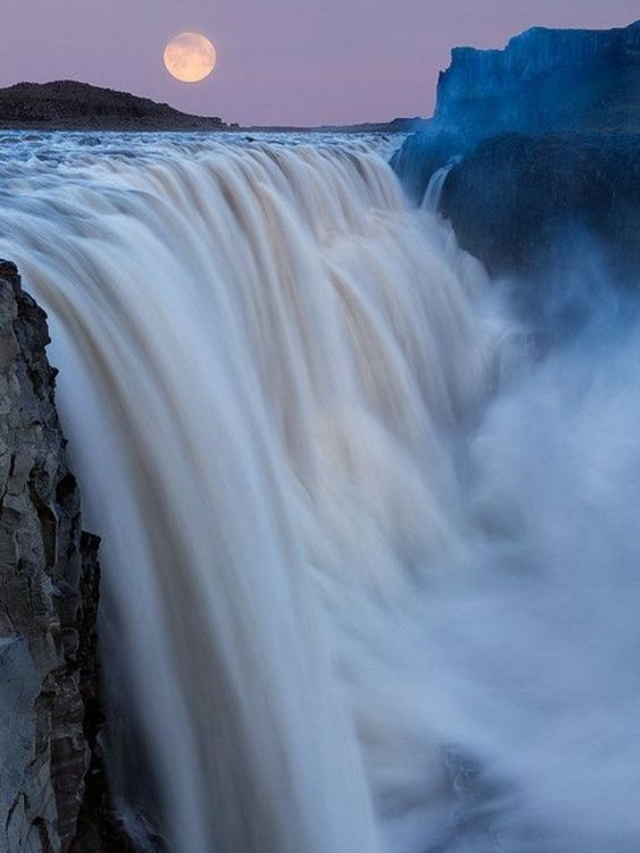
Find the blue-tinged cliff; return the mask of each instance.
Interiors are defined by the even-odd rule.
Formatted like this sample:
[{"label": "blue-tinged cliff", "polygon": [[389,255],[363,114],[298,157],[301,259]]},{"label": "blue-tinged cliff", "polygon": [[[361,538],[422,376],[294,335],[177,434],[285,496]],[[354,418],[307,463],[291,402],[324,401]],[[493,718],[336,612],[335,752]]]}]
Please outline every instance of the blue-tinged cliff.
[{"label": "blue-tinged cliff", "polygon": [[453,49],[451,66],[440,75],[434,123],[481,139],[502,131],[516,130],[531,133],[582,129],[635,130],[640,128],[640,20],[629,27],[602,31],[586,30],[556,30],[536,27],[512,39],[504,50],[478,50],[466,47]]},{"label": "blue-tinged cliff", "polygon": [[552,133],[640,133],[640,25],[640,20],[626,28],[599,31],[587,30],[555,30],[537,27],[511,39],[504,50],[479,50],[468,47],[454,48],[450,67],[440,75],[435,114],[420,133],[411,136],[394,159],[394,165],[410,193],[417,199],[422,199],[431,174],[449,161],[472,150],[482,140],[505,133],[516,132],[536,136]]},{"label": "blue-tinged cliff", "polygon": [[640,251],[640,21],[626,28],[603,31],[532,29],[512,39],[504,50],[454,49],[450,68],[440,75],[436,113],[423,132],[409,137],[392,162],[407,189],[419,203],[435,170],[455,162],[441,188],[440,212],[451,221],[462,246],[482,260],[491,272],[529,274],[559,263],[559,258],[578,257],[585,245],[595,248],[608,275],[620,282],[637,283]]}]

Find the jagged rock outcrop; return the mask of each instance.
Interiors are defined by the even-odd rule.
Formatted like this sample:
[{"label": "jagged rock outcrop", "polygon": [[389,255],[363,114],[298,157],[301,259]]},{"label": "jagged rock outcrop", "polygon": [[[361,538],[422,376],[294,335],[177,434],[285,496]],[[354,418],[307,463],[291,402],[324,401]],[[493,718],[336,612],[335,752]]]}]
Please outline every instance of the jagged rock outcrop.
[{"label": "jagged rock outcrop", "polygon": [[96,624],[99,576],[96,538],[83,532],[79,491],[65,458],[65,443],[54,404],[55,371],[49,364],[44,350],[49,341],[45,314],[22,289],[15,265],[2,260],[0,270],[0,720],[0,853],[67,853],[73,847],[86,853],[103,849],[97,830],[81,827],[87,842],[78,847],[78,817],[92,810],[86,792],[107,791],[96,745],[101,722],[96,647]]}]

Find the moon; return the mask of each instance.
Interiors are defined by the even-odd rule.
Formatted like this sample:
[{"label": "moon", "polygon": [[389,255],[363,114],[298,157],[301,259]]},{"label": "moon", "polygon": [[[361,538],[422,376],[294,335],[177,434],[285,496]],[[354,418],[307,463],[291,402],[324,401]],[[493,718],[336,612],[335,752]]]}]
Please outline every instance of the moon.
[{"label": "moon", "polygon": [[210,40],[200,33],[184,32],[171,39],[164,50],[164,63],[167,70],[174,78],[185,83],[197,83],[208,77],[213,71],[216,65],[217,57],[216,49]]}]

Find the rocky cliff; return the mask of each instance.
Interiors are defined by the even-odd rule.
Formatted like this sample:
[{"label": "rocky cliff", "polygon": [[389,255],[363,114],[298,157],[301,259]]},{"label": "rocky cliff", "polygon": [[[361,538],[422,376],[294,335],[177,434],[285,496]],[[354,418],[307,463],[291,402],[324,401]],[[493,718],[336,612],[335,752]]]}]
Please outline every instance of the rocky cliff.
[{"label": "rocky cliff", "polygon": [[440,75],[435,116],[420,132],[409,137],[392,162],[407,188],[416,199],[422,199],[429,180],[435,170],[472,150],[482,140],[505,133],[519,132],[537,136],[554,133],[602,133],[609,137],[614,133],[640,133],[640,21],[626,28],[599,31],[534,28],[512,39],[504,50],[478,50],[466,47],[453,49],[451,66]]},{"label": "rocky cliff", "polygon": [[56,412],[54,398],[55,370],[50,367],[45,353],[48,337],[45,314],[22,289],[15,265],[2,261],[0,267],[0,720],[0,853],[91,853],[108,849],[111,826],[98,827],[96,815],[108,812],[106,788],[97,741],[101,722],[96,647],[96,620],[98,601],[97,539],[82,531],[79,489],[65,459],[65,443]]},{"label": "rocky cliff", "polygon": [[483,138],[506,130],[536,133],[573,129],[640,130],[640,21],[626,28],[599,31],[534,28],[512,39],[504,50],[478,50],[467,47],[453,49],[450,67],[440,75],[434,121],[439,124],[477,138]]},{"label": "rocky cliff", "polygon": [[620,283],[639,284],[640,258],[640,134],[586,134],[535,136],[508,134],[486,140],[451,169],[443,188],[440,206],[441,214],[451,221],[462,247],[479,257],[493,274],[527,274],[560,267],[570,257],[573,264],[580,258],[591,263],[597,255],[608,277]]}]

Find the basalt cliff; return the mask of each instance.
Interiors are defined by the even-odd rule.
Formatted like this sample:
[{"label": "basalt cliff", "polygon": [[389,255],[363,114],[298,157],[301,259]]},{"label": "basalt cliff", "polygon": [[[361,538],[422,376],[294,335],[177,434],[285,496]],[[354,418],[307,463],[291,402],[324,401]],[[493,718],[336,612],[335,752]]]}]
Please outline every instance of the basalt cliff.
[{"label": "basalt cliff", "polygon": [[54,394],[56,371],[48,363],[45,347],[49,341],[45,314],[22,289],[16,266],[3,260],[0,266],[0,720],[0,852],[5,853],[101,853],[127,850],[112,820],[99,743],[101,724],[96,629],[99,594],[98,539],[83,531],[79,490],[65,455],[65,441],[56,412]]},{"label": "basalt cliff", "polygon": [[534,134],[573,130],[640,131],[640,20],[628,27],[601,31],[587,30],[558,30],[536,27],[511,39],[504,50],[479,50],[468,47],[454,48],[450,65],[439,77],[437,101],[433,124],[475,140],[507,131],[517,131]]},{"label": "basalt cliff", "polygon": [[634,278],[640,259],[640,21],[628,27],[606,31],[532,29],[512,39],[504,50],[454,49],[450,68],[440,75],[436,112],[423,131],[409,137],[392,162],[410,194],[419,204],[435,171],[448,165],[452,168],[442,186],[440,212],[452,222],[461,245],[479,257],[494,274],[537,272],[557,262],[560,254],[584,255],[584,247],[594,248],[608,270],[616,279],[627,283]]}]

